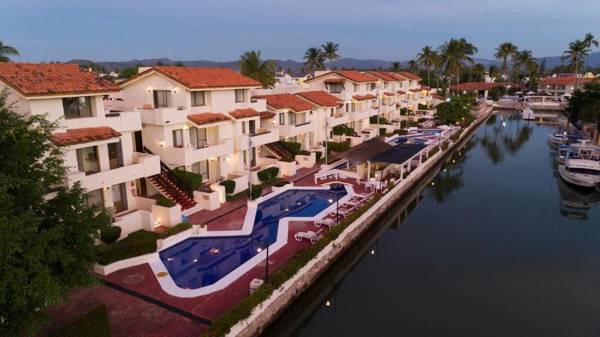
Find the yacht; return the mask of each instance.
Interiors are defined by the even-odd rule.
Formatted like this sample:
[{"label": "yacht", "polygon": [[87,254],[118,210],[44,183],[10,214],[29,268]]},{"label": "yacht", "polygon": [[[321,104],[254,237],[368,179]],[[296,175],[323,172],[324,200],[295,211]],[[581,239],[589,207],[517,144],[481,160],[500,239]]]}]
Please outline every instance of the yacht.
[{"label": "yacht", "polygon": [[532,108],[530,103],[522,112],[521,115],[523,120],[535,120],[535,115]]},{"label": "yacht", "polygon": [[574,185],[589,188],[595,188],[600,191],[600,160],[584,159],[566,158],[563,164],[559,165],[558,170],[559,175],[566,181]]},{"label": "yacht", "polygon": [[571,145],[563,144],[559,145],[556,159],[558,163],[564,163],[568,159],[587,159],[591,160],[600,161],[600,146],[591,145],[586,141],[581,141],[581,140],[576,143],[570,144]]},{"label": "yacht", "polygon": [[552,147],[556,147],[560,145],[561,144],[568,144],[576,142],[582,139],[580,138],[582,137],[575,135],[570,135],[566,133],[568,132],[556,132],[548,135],[548,144]]}]

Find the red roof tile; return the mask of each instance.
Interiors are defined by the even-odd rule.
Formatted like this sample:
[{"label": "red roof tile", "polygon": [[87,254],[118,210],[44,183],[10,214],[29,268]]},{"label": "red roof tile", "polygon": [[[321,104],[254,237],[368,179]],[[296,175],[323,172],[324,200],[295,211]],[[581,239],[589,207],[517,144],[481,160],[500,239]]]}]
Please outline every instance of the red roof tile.
[{"label": "red roof tile", "polygon": [[457,85],[452,85],[450,89],[461,91],[477,91],[490,90],[494,88],[500,87],[513,86],[518,86],[512,83],[506,82],[493,82],[489,83],[483,82],[464,82],[466,83],[461,83]]},{"label": "red roof tile", "polygon": [[215,123],[229,120],[229,117],[225,116],[224,114],[218,113],[205,112],[205,113],[194,114],[190,115],[187,116],[187,119],[196,125],[202,125]]},{"label": "red roof tile", "polygon": [[259,112],[251,108],[245,108],[241,109],[236,109],[228,113],[236,119],[238,119],[254,117],[260,116]]},{"label": "red roof tile", "polygon": [[398,73],[392,72],[385,72],[389,75],[395,78],[396,80],[401,81],[405,81],[409,80],[408,78],[403,76]]},{"label": "red roof tile", "polygon": [[387,96],[395,96],[395,94],[391,92],[384,92],[383,94]]},{"label": "red roof tile", "polygon": [[323,82],[326,84],[342,84],[344,83],[344,79],[338,78],[330,78],[332,79],[327,79]]},{"label": "red roof tile", "polygon": [[313,105],[306,101],[302,99],[291,94],[274,94],[270,95],[255,96],[258,98],[262,98],[266,100],[267,105],[275,109],[285,109],[287,108],[297,112],[309,110],[313,109]]},{"label": "red roof tile", "polygon": [[[550,77],[542,78],[540,82],[541,85],[565,85],[563,86],[571,85],[575,85],[576,80],[576,76],[566,76],[564,77]],[[577,81],[578,84],[583,84],[591,81],[595,79],[589,78],[578,78]]]},{"label": "red roof tile", "polygon": [[311,102],[320,106],[329,107],[336,107],[341,104],[341,100],[338,98],[324,91],[307,91],[305,92],[300,92],[296,94],[296,95],[301,97]]},{"label": "red roof tile", "polygon": [[24,96],[68,95],[75,94],[85,94],[115,92],[120,90],[118,86],[97,76],[93,73],[83,70],[78,64],[44,64],[0,62],[0,80]]},{"label": "red roof tile", "polygon": [[375,99],[376,97],[376,96],[369,94],[363,96],[359,95],[355,95],[354,94],[353,99],[361,101],[364,100]]},{"label": "red roof tile", "polygon": [[397,92],[396,90],[396,93],[402,95],[407,93],[402,90],[398,90]]},{"label": "red roof tile", "polygon": [[120,133],[109,127],[93,127],[91,128],[85,128],[69,129],[65,132],[54,133],[51,137],[51,141],[58,146],[65,146],[96,141],[120,137]]},{"label": "red roof tile", "polygon": [[153,72],[159,73],[173,80],[190,89],[213,88],[236,87],[261,87],[260,82],[245,76],[228,68],[187,67],[171,66],[156,66],[144,71],[119,84],[122,86]]},{"label": "red roof tile", "polygon": [[276,114],[277,113],[267,111],[264,111],[260,112],[260,119],[264,119],[273,118]]},{"label": "red roof tile", "polygon": [[396,81],[399,80],[395,77],[386,72],[370,71],[368,73],[381,79],[385,81]]},{"label": "red roof tile", "polygon": [[[331,75],[333,74],[344,78],[349,80],[353,82],[361,83],[366,82],[366,83],[371,82],[375,82],[378,80],[375,76],[365,73],[359,71],[349,70],[344,71],[333,71],[322,74],[311,79],[307,80],[307,82],[311,82],[322,77]],[[324,81],[331,81],[331,79],[327,79]],[[332,82],[326,82],[329,83],[334,83]]]},{"label": "red roof tile", "polygon": [[419,76],[410,72],[399,72],[398,74],[408,79],[413,80],[419,80],[420,82],[421,78]]}]

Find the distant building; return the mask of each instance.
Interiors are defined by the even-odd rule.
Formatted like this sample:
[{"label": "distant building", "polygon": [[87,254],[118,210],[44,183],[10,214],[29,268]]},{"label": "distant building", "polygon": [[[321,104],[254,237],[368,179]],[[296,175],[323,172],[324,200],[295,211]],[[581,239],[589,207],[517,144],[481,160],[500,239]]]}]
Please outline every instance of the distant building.
[{"label": "distant building", "polygon": [[583,76],[577,76],[573,74],[554,75],[550,77],[542,78],[538,87],[538,93],[544,93],[548,94],[552,96],[571,96],[574,90],[576,85],[580,86],[591,81],[595,79],[594,74],[588,73]]}]

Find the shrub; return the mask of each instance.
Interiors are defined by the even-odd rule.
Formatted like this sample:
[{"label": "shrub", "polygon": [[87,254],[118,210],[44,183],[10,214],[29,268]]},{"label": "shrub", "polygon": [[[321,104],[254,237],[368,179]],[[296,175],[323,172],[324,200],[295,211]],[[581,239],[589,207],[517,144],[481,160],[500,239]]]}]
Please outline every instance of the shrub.
[{"label": "shrub", "polygon": [[262,186],[260,185],[252,185],[251,196],[250,194],[251,200],[253,200],[261,196],[262,194]]},{"label": "shrub", "polygon": [[318,162],[320,161],[323,154],[321,151],[315,151],[316,161]]},{"label": "shrub", "polygon": [[100,237],[101,241],[107,244],[115,243],[121,234],[122,229],[118,226],[111,226],[107,228],[102,230],[101,229]]},{"label": "shrub", "polygon": [[279,172],[279,168],[275,167],[270,167],[268,168],[267,168],[257,172],[257,175],[260,181],[264,183],[268,183],[274,181],[272,180],[276,179]]},{"label": "shrub", "polygon": [[123,240],[104,246],[99,246],[98,262],[102,265],[107,265],[114,262],[133,257],[151,253],[156,251],[157,246],[155,241],[159,238],[157,233],[141,230],[139,230],[130,234]]},{"label": "shrub", "polygon": [[301,149],[301,143],[295,142],[280,141],[282,142],[280,143],[287,149],[295,155],[300,153]]},{"label": "shrub", "polygon": [[202,185],[202,176],[199,174],[192,172],[187,171],[177,168],[173,170],[173,173],[194,190],[198,190]]},{"label": "shrub", "polygon": [[236,182],[233,180],[225,180],[220,182],[220,185],[224,186],[225,188],[226,195],[231,195],[234,191],[236,186]]},{"label": "shrub", "polygon": [[342,125],[333,126],[332,131],[334,135],[340,135],[353,136],[355,132],[354,133],[354,128],[352,128],[342,124]]},{"label": "shrub", "polygon": [[409,114],[409,110],[406,108],[401,108],[400,110],[400,114],[403,115],[407,115]]},{"label": "shrub", "polygon": [[166,207],[171,208],[169,207],[174,207],[176,204],[176,202],[165,197],[161,197],[161,198],[157,200],[156,204],[160,206]]},{"label": "shrub", "polygon": [[50,337],[75,337],[84,336],[107,337],[111,336],[110,332],[109,321],[106,306],[102,304],[91,310],[85,314],[71,321],[54,332]]},{"label": "shrub", "polygon": [[440,147],[438,146],[436,146],[430,150],[428,154],[428,157],[432,156],[437,153],[440,149]]},{"label": "shrub", "polygon": [[281,180],[277,181],[277,182],[273,184],[273,186],[280,187],[284,186],[288,184],[289,184],[289,182],[284,180]]},{"label": "shrub", "polygon": [[306,150],[301,150],[298,154],[298,155],[309,156],[310,156],[311,152]]},{"label": "shrub", "polygon": [[419,102],[418,106],[418,110],[428,110],[429,108],[429,106],[425,104],[420,104]]},{"label": "shrub", "polygon": [[386,124],[391,124],[388,120],[387,118],[383,117],[380,116],[378,120],[378,116],[372,116],[369,118],[369,122],[372,124],[377,124],[382,125]]},{"label": "shrub", "polygon": [[350,143],[349,141],[346,141],[342,142],[327,142],[327,148],[331,151],[339,152],[343,152],[349,150],[350,148]]},{"label": "shrub", "polygon": [[189,229],[192,228],[192,225],[188,223],[181,223],[171,227],[164,231],[158,234],[158,236],[161,240],[168,237],[179,233]]},{"label": "shrub", "polygon": [[394,133],[400,135],[404,135],[408,134],[408,130],[404,129],[397,129],[399,130],[395,130]]},{"label": "shrub", "polygon": [[446,142],[442,143],[441,148],[441,150],[445,150],[447,149],[449,145],[448,141],[444,141]]},{"label": "shrub", "polygon": [[384,128],[379,128],[379,135],[381,136],[385,136],[386,134],[386,129]]}]

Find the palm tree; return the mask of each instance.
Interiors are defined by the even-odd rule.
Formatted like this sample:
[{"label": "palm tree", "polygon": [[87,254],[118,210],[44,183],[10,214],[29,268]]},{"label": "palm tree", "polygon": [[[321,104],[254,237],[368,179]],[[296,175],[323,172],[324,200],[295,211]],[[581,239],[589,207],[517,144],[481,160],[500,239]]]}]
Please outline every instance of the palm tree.
[{"label": "palm tree", "polygon": [[306,51],[304,56],[305,64],[306,69],[310,72],[314,72],[316,70],[324,70],[325,67],[324,64],[326,57],[324,53],[320,48],[316,47],[311,47]]},{"label": "palm tree", "polygon": [[577,89],[577,79],[579,75],[579,70],[583,65],[584,61],[589,54],[591,50],[588,46],[588,42],[584,40],[577,39],[577,40],[569,44],[569,49],[564,51],[562,58],[564,59],[568,59],[570,63],[571,69],[574,70],[576,78],[575,81],[575,86]]},{"label": "palm tree", "polygon": [[325,44],[321,45],[321,48],[326,59],[330,61],[332,61],[341,58],[341,57],[338,53],[339,45],[336,43],[329,41],[331,42],[326,42]]},{"label": "palm tree", "polygon": [[585,42],[587,46],[591,48],[592,46],[597,47],[599,46],[599,44],[598,40],[595,39],[592,33],[587,33],[584,38],[584,42]]},{"label": "palm tree", "polygon": [[414,60],[410,60],[408,63],[408,65],[409,71],[414,72],[418,72],[418,65],[417,61]]},{"label": "palm tree", "polygon": [[437,49],[441,58],[442,66],[447,77],[452,83],[452,78],[456,78],[456,84],[459,84],[460,80],[460,73],[464,68],[466,63],[474,64],[472,57],[477,52],[477,48],[463,38],[459,39],[452,38]]},{"label": "palm tree", "polygon": [[401,70],[401,63],[397,61],[393,61],[395,62],[392,62],[390,70],[393,72],[397,72]]},{"label": "palm tree", "polygon": [[517,51],[513,59],[512,58],[513,66],[512,64],[513,70],[513,74],[515,75],[515,79],[518,79],[522,72],[523,68],[526,70],[528,64],[534,59],[530,50],[524,50],[522,51]]},{"label": "palm tree", "polygon": [[263,61],[261,59],[261,51],[246,51],[241,57],[239,65],[241,74],[249,77],[261,82],[264,88],[267,88],[274,85],[275,81],[274,75],[275,71],[275,62],[271,60]]},{"label": "palm tree", "polygon": [[504,79],[508,78],[508,65],[510,60],[514,59],[518,51],[517,46],[509,42],[505,42],[501,44],[495,49],[495,53],[494,55],[497,60],[502,63],[502,69],[506,78]]},{"label": "palm tree", "polygon": [[501,74],[497,66],[493,65],[490,65],[488,69],[488,73],[491,78],[497,79]]},{"label": "palm tree", "polygon": [[478,63],[473,66],[472,71],[475,76],[475,80],[478,81],[483,81],[485,74],[485,67],[483,64],[479,63]]},{"label": "palm tree", "polygon": [[429,46],[425,46],[420,53],[417,54],[417,61],[423,66],[424,66],[427,72],[427,85],[431,86],[430,77],[430,73],[432,65],[436,62],[437,54],[435,50],[434,50]]},{"label": "palm tree", "polygon": [[0,40],[0,62],[9,62],[10,60],[11,59],[7,56],[10,55],[16,56],[20,55],[17,49],[11,46],[5,45]]}]

